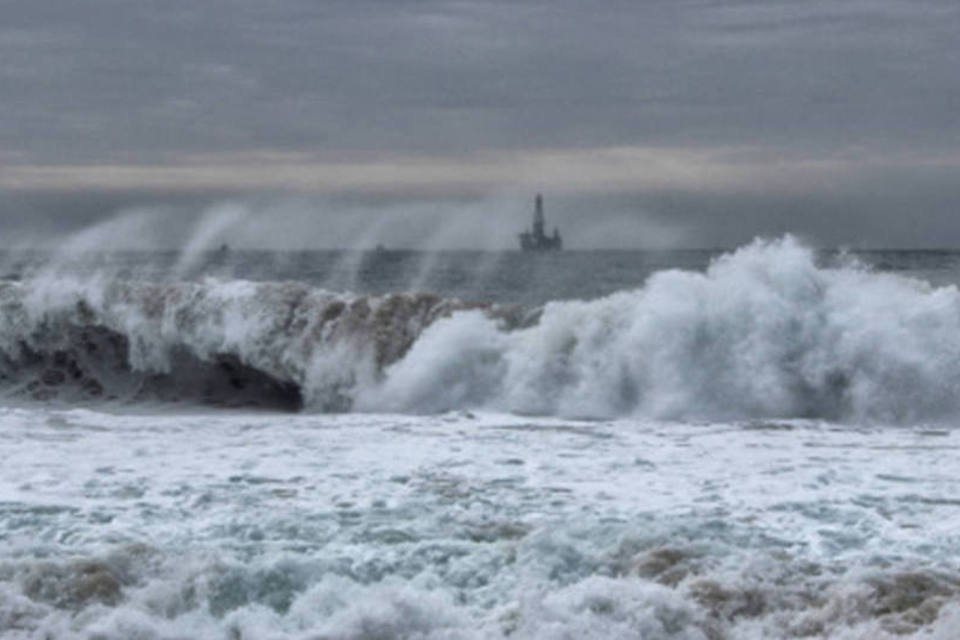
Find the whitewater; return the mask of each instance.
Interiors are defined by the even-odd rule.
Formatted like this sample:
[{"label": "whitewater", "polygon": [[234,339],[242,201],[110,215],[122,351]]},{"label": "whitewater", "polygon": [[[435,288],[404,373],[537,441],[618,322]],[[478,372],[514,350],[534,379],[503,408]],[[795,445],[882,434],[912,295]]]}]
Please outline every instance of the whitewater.
[{"label": "whitewater", "polygon": [[180,257],[165,257],[176,268],[144,267],[138,257],[88,264],[21,260],[0,283],[0,632],[3,638],[344,638],[625,638],[662,639],[960,637],[960,504],[958,489],[960,379],[960,272],[953,254],[895,254],[879,265],[869,256],[823,255],[788,237],[757,241],[729,253],[589,256],[590,274],[576,256],[431,257],[414,265],[409,254],[336,255],[324,263],[213,255],[187,269]]}]

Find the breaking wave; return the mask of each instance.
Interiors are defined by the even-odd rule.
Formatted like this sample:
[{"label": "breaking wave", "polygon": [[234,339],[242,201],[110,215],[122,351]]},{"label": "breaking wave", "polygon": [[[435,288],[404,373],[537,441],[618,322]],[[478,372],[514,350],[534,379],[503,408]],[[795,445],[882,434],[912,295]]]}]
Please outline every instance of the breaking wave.
[{"label": "breaking wave", "polygon": [[310,410],[428,412],[473,408],[574,416],[637,416],[679,419],[722,419],[788,417],[892,421],[934,420],[958,414],[960,405],[960,294],[954,286],[935,288],[920,280],[875,272],[858,264],[819,265],[814,252],[789,237],[773,241],[758,241],[715,260],[705,272],[665,271],[654,274],[643,287],[596,300],[552,302],[537,310],[468,303],[427,294],[356,296],[315,289],[303,284],[213,280],[164,284],[97,278],[85,280],[48,277],[0,284],[0,376],[8,393],[46,400],[173,400]]},{"label": "breaking wave", "polygon": [[186,400],[218,405],[298,409],[305,406],[331,410],[349,410],[354,390],[375,383],[381,369],[400,358],[428,323],[468,305],[426,294],[399,294],[373,298],[336,294],[295,283],[258,283],[242,281],[161,284],[96,279],[89,281],[47,279],[0,285],[0,376],[11,392],[41,400]]}]

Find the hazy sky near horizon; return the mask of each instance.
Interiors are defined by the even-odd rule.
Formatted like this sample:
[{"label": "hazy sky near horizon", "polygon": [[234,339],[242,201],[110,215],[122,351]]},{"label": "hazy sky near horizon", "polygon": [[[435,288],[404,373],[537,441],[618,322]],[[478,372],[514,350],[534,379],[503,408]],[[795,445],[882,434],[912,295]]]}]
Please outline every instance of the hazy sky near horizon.
[{"label": "hazy sky near horizon", "polygon": [[201,223],[244,245],[336,246],[382,239],[403,246],[509,248],[526,220],[533,191],[546,192],[551,221],[560,224],[573,247],[722,246],[791,231],[825,244],[864,246],[960,246],[960,4],[954,0],[614,0],[592,3],[567,0],[472,1],[352,0],[167,0],[0,0],[0,239],[43,239],[134,210],[187,231]]}]

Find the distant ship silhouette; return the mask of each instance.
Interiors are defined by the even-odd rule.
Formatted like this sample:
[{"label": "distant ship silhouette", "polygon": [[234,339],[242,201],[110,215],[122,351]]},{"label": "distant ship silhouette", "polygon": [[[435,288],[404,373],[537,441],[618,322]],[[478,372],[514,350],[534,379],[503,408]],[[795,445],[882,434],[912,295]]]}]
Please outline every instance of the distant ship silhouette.
[{"label": "distant ship silhouette", "polygon": [[519,234],[520,246],[523,251],[541,251],[558,250],[562,249],[562,239],[558,230],[555,226],[552,237],[544,233],[545,220],[542,195],[538,193],[535,199],[535,208],[532,229]]}]

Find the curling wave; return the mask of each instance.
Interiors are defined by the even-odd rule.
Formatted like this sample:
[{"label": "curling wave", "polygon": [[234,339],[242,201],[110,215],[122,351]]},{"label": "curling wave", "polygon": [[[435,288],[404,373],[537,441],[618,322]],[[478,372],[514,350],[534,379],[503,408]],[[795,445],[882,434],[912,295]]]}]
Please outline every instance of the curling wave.
[{"label": "curling wave", "polygon": [[426,294],[402,294],[374,297],[340,295],[294,283],[257,283],[245,281],[162,284],[97,280],[83,282],[47,279],[0,285],[0,377],[11,393],[43,400],[195,401],[215,405],[298,409],[304,406],[327,410],[349,410],[354,389],[374,383],[378,371],[403,355],[425,326],[465,304]]},{"label": "curling wave", "polygon": [[793,417],[893,421],[933,420],[956,415],[960,407],[960,294],[955,287],[934,288],[923,281],[874,272],[857,264],[818,265],[814,252],[789,237],[773,241],[758,241],[714,261],[705,272],[663,271],[652,276],[642,288],[591,301],[554,302],[535,310],[472,305],[427,294],[394,294],[375,298],[336,294],[293,283],[207,282],[164,285],[100,280],[82,283],[43,279],[0,286],[0,372],[9,389],[42,398],[67,395],[62,388],[85,397],[167,398],[325,410],[421,412],[482,408],[539,414],[706,419]]}]

